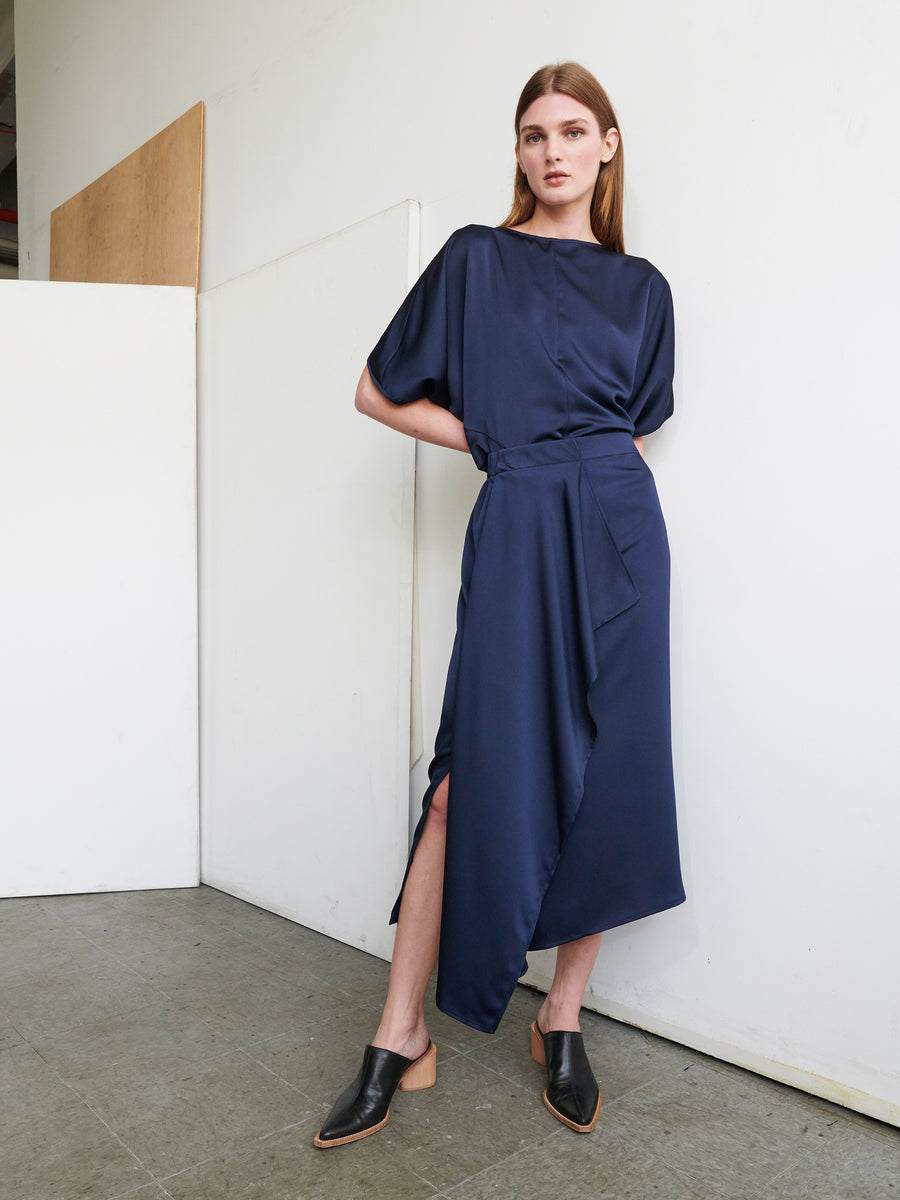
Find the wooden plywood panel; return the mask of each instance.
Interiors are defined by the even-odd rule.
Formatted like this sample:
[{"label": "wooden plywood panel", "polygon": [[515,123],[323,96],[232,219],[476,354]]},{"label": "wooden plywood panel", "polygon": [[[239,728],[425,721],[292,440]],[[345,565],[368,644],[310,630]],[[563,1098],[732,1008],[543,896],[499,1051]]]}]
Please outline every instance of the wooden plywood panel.
[{"label": "wooden plywood panel", "polygon": [[204,105],[202,101],[94,182],[51,212],[51,280],[89,282],[180,285],[198,287]]}]

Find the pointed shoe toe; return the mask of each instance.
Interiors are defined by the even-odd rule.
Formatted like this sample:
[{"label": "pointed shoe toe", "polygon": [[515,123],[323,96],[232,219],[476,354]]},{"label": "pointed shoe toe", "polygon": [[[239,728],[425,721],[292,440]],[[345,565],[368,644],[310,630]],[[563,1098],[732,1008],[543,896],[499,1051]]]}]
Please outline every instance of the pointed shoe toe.
[{"label": "pointed shoe toe", "polygon": [[532,1054],[536,1061],[546,1066],[548,1083],[542,1097],[546,1107],[560,1121],[575,1132],[588,1133],[595,1127],[599,1114],[601,1102],[600,1092],[586,1053],[581,1032],[568,1031],[549,1031],[542,1035],[535,1022],[532,1026]]},{"label": "pointed shoe toe", "polygon": [[346,1144],[374,1134],[388,1123],[390,1103],[396,1088],[405,1091],[418,1090],[433,1086],[436,1078],[436,1048],[430,1040],[428,1046],[419,1058],[412,1060],[398,1053],[370,1045],[366,1046],[362,1065],[356,1077],[340,1096],[313,1140],[316,1147],[325,1148]]}]

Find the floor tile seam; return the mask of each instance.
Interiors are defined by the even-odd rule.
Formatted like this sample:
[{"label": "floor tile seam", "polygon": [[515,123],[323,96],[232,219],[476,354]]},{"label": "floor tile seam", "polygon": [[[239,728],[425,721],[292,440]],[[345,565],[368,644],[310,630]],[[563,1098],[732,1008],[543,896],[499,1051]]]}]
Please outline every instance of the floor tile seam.
[{"label": "floor tile seam", "polygon": [[[80,1102],[103,1125],[118,1144],[131,1156],[141,1169],[145,1171],[149,1177],[141,1186],[147,1186],[147,1184],[155,1181],[152,1172],[141,1159],[93,1106],[82,1096],[76,1090],[70,1082],[59,1076],[62,1082],[70,1089]],[[133,1191],[138,1189],[130,1189]]]},{"label": "floor tile seam", "polygon": [[[674,1175],[700,1200],[737,1200],[731,1191],[726,1193],[710,1184],[708,1180],[698,1177],[683,1167],[674,1165],[666,1159],[664,1155],[658,1154],[645,1150],[645,1153],[667,1171]],[[740,1200],[751,1200],[760,1193],[757,1188],[751,1193],[741,1190],[740,1195]],[[768,1180],[764,1186],[768,1187]]]},{"label": "floor tile seam", "polygon": [[602,1099],[603,1088],[601,1080],[601,1098],[602,1102],[601,1113],[605,1111],[607,1112],[618,1105],[624,1100],[629,1099],[642,1090],[649,1087],[658,1086],[659,1080],[656,1078],[651,1078],[628,1089],[608,1100]]},{"label": "floor tile seam", "polygon": [[[268,1033],[261,1037],[255,1037],[250,1041],[241,1040],[234,1045],[233,1049],[247,1049],[278,1038],[295,1036],[302,1030],[312,1026],[323,1027],[328,1025],[344,1015],[342,1009],[316,1018],[312,1021],[301,1017],[298,1024],[287,1024],[276,1032]],[[187,1001],[172,992],[167,992],[164,988],[160,988],[171,1004],[191,1012],[208,1024],[219,1017],[215,1008],[205,1002],[200,1002],[193,1000]],[[238,1019],[235,1024],[241,1024]]]},{"label": "floor tile seam", "polygon": [[[346,1014],[342,1012],[334,1012],[326,1016],[317,1017],[312,1020],[302,1020],[299,1024],[287,1027],[279,1032],[267,1034],[247,1042],[242,1042],[234,1048],[249,1051],[272,1042],[285,1038],[291,1038],[296,1039],[304,1034],[308,1037],[310,1029],[314,1032],[321,1028],[329,1025]],[[202,1016],[202,1010],[197,1009],[198,1014]],[[354,1007],[363,1008],[366,1006],[358,1005]]]},{"label": "floor tile seam", "polygon": [[540,1095],[542,1088],[539,1086],[532,1088],[514,1079],[499,1069],[486,1063],[481,1062],[477,1059],[471,1056],[480,1052],[476,1049],[465,1053],[461,1056],[469,1060],[474,1066],[479,1067],[502,1079],[506,1082],[514,1085],[530,1095]]},{"label": "floor tile seam", "polygon": [[[874,1141],[893,1143],[900,1150],[900,1127],[859,1112],[855,1110],[845,1110],[848,1115],[844,1118],[845,1122]],[[875,1122],[875,1128],[870,1127],[870,1122]]]},{"label": "floor tile seam", "polygon": [[[82,971],[94,970],[99,968],[108,967],[119,969],[122,965],[116,956],[89,937],[82,935],[84,941],[94,949],[100,952],[110,962],[92,962],[71,966],[67,966],[53,972],[55,976],[61,977],[75,974]],[[129,967],[129,973],[135,974],[133,969]],[[20,986],[27,986],[25,983]]]},{"label": "floor tile seam", "polygon": [[[76,974],[100,971],[113,971],[120,974],[122,970],[122,964],[116,961],[106,964],[90,964],[54,972],[50,975],[33,979],[28,982],[15,984],[11,987],[5,986],[0,980],[0,1004],[2,1004],[3,996],[7,993],[26,988],[45,987],[49,981],[60,979],[69,979]],[[126,967],[127,972],[134,977],[135,981],[142,983],[152,982],[131,969]]]},{"label": "floor tile seam", "polygon": [[168,1200],[173,1200],[170,1193],[162,1187],[158,1180],[151,1178],[148,1182],[141,1184],[134,1188],[130,1188],[125,1192],[118,1193],[114,1196],[110,1197],[104,1197],[104,1200],[127,1200],[127,1197],[135,1195],[146,1187],[155,1185],[161,1189]]},{"label": "floor tile seam", "polygon": [[233,1152],[226,1155],[218,1154],[213,1154],[178,1170],[158,1177],[151,1172],[152,1182],[165,1189],[167,1197],[170,1193],[164,1186],[169,1182],[218,1160],[226,1161],[239,1158],[253,1151],[258,1145],[279,1134],[294,1129],[299,1129],[315,1120],[319,1120],[321,1115],[317,1113],[304,1118],[300,1121],[252,1138],[233,1147]]},{"label": "floor tile seam", "polygon": [[[102,953],[117,963],[117,965],[124,966],[126,965],[119,956],[98,941],[82,930],[74,928],[74,932],[77,932],[86,941]],[[135,974],[134,968],[128,967],[131,972]],[[165,952],[170,947],[162,947]]]},{"label": "floor tile seam", "polygon": [[[565,1132],[562,1128],[558,1130],[552,1130],[545,1135],[509,1154],[484,1167],[445,1190],[447,1200],[452,1200],[454,1193],[463,1187],[476,1181],[479,1177],[511,1163],[515,1159],[524,1154],[533,1151],[535,1147],[542,1146],[563,1136]],[[430,1182],[422,1176],[423,1182]]]},{"label": "floor tile seam", "polygon": [[[691,1174],[690,1170],[677,1163],[673,1163],[668,1160],[664,1151],[642,1145],[641,1152],[661,1169],[676,1177],[698,1200],[734,1200],[733,1195],[723,1192],[707,1180]],[[626,1135],[622,1129],[613,1129],[609,1134],[622,1150],[628,1152],[632,1145],[632,1136]],[[739,1200],[750,1200],[750,1194],[742,1192]],[[599,1118],[602,1122],[602,1110]]]},{"label": "floor tile seam", "polygon": [[256,1152],[268,1139],[302,1127],[314,1121],[321,1122],[321,1112],[305,1117],[301,1120],[264,1133],[244,1136],[238,1135],[229,1145],[227,1151],[218,1151],[208,1155],[174,1171],[159,1175],[147,1168],[151,1176],[150,1181],[162,1188],[169,1194],[166,1184],[182,1176],[217,1162],[228,1162]]},{"label": "floor tile seam", "polygon": [[[891,1139],[885,1138],[878,1134],[873,1134],[862,1128],[848,1121],[840,1132],[853,1139],[860,1148],[870,1152],[875,1148],[890,1147]],[[817,1146],[811,1143],[800,1155],[800,1165],[806,1166],[819,1164],[824,1153],[842,1153],[842,1149],[838,1147],[831,1151],[832,1142],[824,1137],[820,1137],[821,1144]],[[900,1139],[897,1145],[891,1147],[900,1157]]]},{"label": "floor tile seam", "polygon": [[[74,911],[75,906],[70,903],[74,896],[84,895],[90,897],[85,903],[93,905],[109,905],[109,902],[98,898],[107,894],[106,893],[65,893],[55,896],[41,896],[10,898],[5,896],[4,901],[17,900],[21,901],[23,908],[31,907],[43,915],[55,920],[64,921],[68,920],[65,910],[67,906]],[[62,900],[62,904],[57,903]]]},{"label": "floor tile seam", "polygon": [[815,1165],[812,1163],[802,1158],[777,1173],[762,1186],[758,1191],[753,1193],[753,1196],[760,1195],[774,1184],[795,1171],[800,1167]]},{"label": "floor tile seam", "polygon": [[54,919],[59,921],[61,925],[79,932],[78,921],[83,920],[88,911],[94,916],[107,916],[111,919],[119,914],[119,910],[108,902],[96,901],[90,906],[71,906],[67,912],[63,907],[55,911]]},{"label": "floor tile seam", "polygon": [[842,1122],[851,1123],[854,1119],[864,1115],[817,1094],[727,1060],[704,1054],[699,1064],[722,1077],[736,1079],[746,1079],[753,1083],[770,1087],[772,1096],[792,1106],[808,1105],[813,1107],[820,1113],[826,1113],[836,1117]]},{"label": "floor tile seam", "polygon": [[[270,1041],[285,1037],[296,1037],[311,1028],[315,1029],[324,1028],[340,1018],[343,1012],[337,1011],[311,1020],[303,1017],[296,1018],[296,1023],[291,1023],[291,1018],[287,1018],[287,1023],[275,1032],[267,1033],[260,1036],[250,1034],[250,1040],[239,1039],[235,1044],[234,1049],[248,1049]],[[217,1018],[216,1009],[209,1007],[205,1002],[187,1001],[168,992],[172,1004],[190,1011],[201,1019],[209,1023]],[[240,1026],[239,1019],[234,1022]]]},{"label": "floor tile seam", "polygon": [[476,1059],[470,1057],[470,1054],[475,1052],[468,1052],[454,1057],[466,1060],[471,1063],[474,1067],[488,1072],[493,1076],[503,1079],[505,1083],[509,1084],[529,1097],[539,1096],[542,1089],[532,1089],[500,1071],[486,1064],[480,1062]]},{"label": "floor tile seam", "polygon": [[[30,961],[35,953],[35,931],[31,930],[25,933],[19,940],[22,944],[20,948],[13,946],[0,947],[0,955],[6,955],[17,958],[26,957]],[[106,951],[81,930],[73,926],[67,927],[56,927],[52,932],[60,933],[60,940],[66,947],[70,947],[71,943],[79,939],[108,955]],[[75,970],[82,968],[76,967],[70,969]],[[49,954],[54,952],[51,947]],[[40,945],[36,951],[40,952]],[[77,938],[72,936],[77,934]]]},{"label": "floor tile seam", "polygon": [[[372,1009],[380,1014],[384,1001],[373,1001],[369,1002],[355,997],[353,993],[337,984],[333,984],[314,971],[308,973],[304,975],[304,980],[311,979],[322,986],[323,992],[345,1002],[350,1008],[367,1007],[371,1005]],[[336,1011],[332,1016],[324,1019],[330,1020],[342,1014]],[[292,982],[289,976],[275,976],[279,978],[283,978],[286,982]]]},{"label": "floor tile seam", "polygon": [[200,902],[201,903],[210,903],[207,901],[200,901],[197,899],[189,899],[173,896],[169,898],[171,903],[175,904],[182,908],[189,910]]},{"label": "floor tile seam", "polygon": [[261,1067],[269,1074],[290,1088],[312,1104],[318,1109],[325,1107],[322,1103],[299,1087],[279,1074],[266,1064],[255,1058],[246,1050],[246,1049],[242,1048],[238,1051],[255,1064]]},{"label": "floor tile seam", "polygon": [[[75,968],[59,970],[54,968],[49,968],[46,972],[42,971],[28,976],[24,981],[20,975],[5,978],[0,974],[0,993],[26,987],[42,987],[49,981],[63,978],[85,968],[80,966]],[[105,966],[109,965],[115,968],[119,964],[92,964],[95,966],[100,965]]]},{"label": "floor tile seam", "polygon": [[[121,964],[148,983],[154,984],[159,988],[167,988],[167,986],[178,986],[182,988],[186,986],[218,986],[221,982],[220,976],[226,976],[227,971],[217,971],[215,967],[209,967],[204,965],[203,970],[208,974],[202,979],[198,979],[195,975],[191,981],[186,979],[178,980],[168,979],[161,980],[161,972],[166,974],[170,971],[180,970],[187,974],[190,968],[161,967],[153,966],[154,974],[150,974],[134,964],[134,959],[120,959]],[[178,946],[171,946],[161,951],[168,956],[174,950],[180,950],[183,943]]]},{"label": "floor tile seam", "polygon": [[122,1017],[129,1017],[148,1008],[152,1008],[158,1005],[158,1000],[155,999],[144,1004],[111,1013],[101,1017],[93,1017],[86,1021],[33,1035],[42,1039],[52,1040],[70,1033],[76,1030],[81,1029],[95,1021],[113,1020]]},{"label": "floor tile seam", "polygon": [[[304,958],[279,967],[277,960],[273,960],[275,964],[268,968],[273,975],[288,982],[295,982],[301,974],[303,979],[313,978],[325,988],[332,992],[339,992],[344,996],[352,999],[352,994],[340,984],[332,982],[315,969],[316,957],[314,953],[308,959]],[[384,983],[385,992],[387,987],[387,979]]]},{"label": "floor tile seam", "polygon": [[[0,1019],[6,1022],[17,1036],[22,1039],[21,1044],[28,1045],[35,1053],[39,1053],[21,1030],[15,1023],[15,1019],[0,1012]],[[9,1047],[10,1050],[15,1049],[15,1045]],[[47,1062],[39,1055],[45,1063]]]},{"label": "floor tile seam", "polygon": [[801,1160],[820,1154],[829,1143],[826,1131],[830,1132],[837,1127],[838,1131],[846,1135],[853,1136],[857,1133],[851,1122],[842,1120],[838,1118],[826,1123],[823,1130],[816,1131],[815,1136],[820,1139],[820,1145],[816,1146],[812,1141],[807,1149],[801,1153]]},{"label": "floor tile seam", "polygon": [[23,944],[37,937],[58,933],[64,937],[69,933],[68,927],[59,923],[52,924],[45,922],[30,921],[24,924],[9,924],[9,918],[0,914],[0,926],[3,930],[4,937],[0,941],[0,954],[13,954],[19,949],[26,949]]},{"label": "floor tile seam", "polygon": [[433,1189],[433,1193],[426,1200],[440,1200],[445,1196],[445,1192],[439,1191],[438,1185],[434,1184],[422,1174],[406,1163],[404,1165],[406,1170],[411,1176]]},{"label": "floor tile seam", "polygon": [[[723,1200],[729,1200],[728,1194],[719,1190],[707,1179],[697,1176],[687,1168],[672,1162],[667,1158],[665,1148],[646,1152],[659,1161],[669,1170],[678,1173],[689,1181],[692,1187],[703,1189],[704,1200],[712,1192],[712,1200],[717,1200],[721,1196]],[[801,1163],[801,1159],[796,1159],[787,1166],[779,1169],[772,1175],[765,1178],[764,1182],[751,1193],[742,1190],[741,1200],[749,1200],[761,1194],[786,1173],[793,1170]]]},{"label": "floor tile seam", "polygon": [[828,1123],[829,1127],[837,1123],[846,1131],[858,1132],[876,1141],[895,1141],[900,1149],[900,1127],[870,1116],[857,1110],[848,1108],[818,1096],[800,1092],[800,1096],[805,1097],[822,1114],[831,1116],[835,1119]]},{"label": "floor tile seam", "polygon": [[450,1043],[442,1042],[437,1046],[438,1054],[438,1065],[446,1064],[466,1056],[465,1052],[453,1046]]},{"label": "floor tile seam", "polygon": [[[258,962],[258,943],[252,955],[244,965],[255,972],[265,972],[277,981],[297,987],[299,979],[312,978],[325,989],[331,992],[339,991],[344,997],[351,994],[329,981],[309,968],[312,960],[298,960],[281,969],[277,969],[277,961],[274,957],[268,958],[264,966]],[[204,934],[201,942],[207,950],[211,948],[220,950],[223,958],[228,955],[228,961],[222,963],[221,967],[215,963],[204,962],[203,969],[213,974],[220,970],[222,975],[233,975],[236,968],[234,960],[235,952],[239,955],[243,953],[243,947],[235,947],[232,939],[217,939]],[[190,948],[192,942],[196,944],[196,935],[190,935],[168,946],[162,946],[155,948],[163,955]],[[123,956],[118,959],[131,971],[149,979],[153,978],[134,964],[134,956]]]},{"label": "floor tile seam", "polygon": [[[291,937],[295,929],[307,930],[302,926],[267,910],[260,909],[256,911],[266,915],[252,918],[260,923],[260,928],[246,931],[236,927],[232,922],[234,914],[223,914],[219,917],[212,918],[213,922],[252,946],[257,945],[257,939],[284,936]],[[279,926],[279,921],[287,923]],[[269,926],[268,931],[263,927]],[[328,935],[320,935],[324,938]],[[318,931],[307,931],[313,933]]]},{"label": "floor tile seam", "polygon": [[[170,1071],[153,1075],[153,1082],[165,1084],[186,1078],[185,1071],[193,1071],[201,1067],[215,1062],[227,1056],[240,1052],[241,1047],[233,1045],[216,1054],[186,1061],[182,1060]],[[140,1067],[148,1059],[142,1059],[135,1062],[122,1064],[119,1060],[100,1070],[102,1071],[119,1068]],[[60,1074],[60,1078],[84,1101],[84,1097],[78,1090],[79,1080],[70,1081]],[[96,1081],[98,1075],[91,1075],[84,1080],[85,1085]],[[156,1060],[152,1057],[148,1061],[152,1062]],[[137,1083],[136,1088],[144,1086]]]},{"label": "floor tile seam", "polygon": [[[646,1154],[672,1174],[688,1189],[697,1200],[734,1200],[734,1198],[713,1187],[706,1181],[698,1180],[682,1168],[666,1163],[657,1155],[650,1151],[644,1150]],[[750,1200],[759,1193],[755,1192],[751,1194],[743,1193],[740,1200]]]},{"label": "floor tile seam", "polygon": [[[158,938],[158,942],[152,946],[152,950],[161,954],[166,954],[192,945],[196,946],[205,939],[215,944],[221,944],[224,951],[230,948],[224,940],[220,943],[214,937],[215,932],[205,929],[171,930],[171,936],[162,937],[156,929],[149,934],[150,939]],[[133,972],[138,971],[130,962],[143,951],[132,949],[135,942],[148,935],[146,930],[136,929],[132,931],[126,929],[115,932],[112,940],[121,941],[127,933],[134,932],[135,938],[131,939],[127,950],[111,949],[108,944],[110,940],[99,935],[77,930],[83,938],[107,956]]]},{"label": "floor tile seam", "polygon": [[[644,1155],[662,1169],[674,1175],[696,1196],[697,1200],[731,1200],[733,1199],[710,1184],[708,1180],[696,1178],[685,1168],[666,1159],[665,1154],[642,1145],[641,1150]],[[606,1129],[606,1136],[627,1153],[633,1146],[633,1135],[620,1128]],[[614,1106],[615,1101],[611,1101],[608,1105],[604,1105],[599,1118],[602,1124],[604,1110]],[[746,1195],[742,1195],[741,1200],[750,1200]]]},{"label": "floor tile seam", "polygon": [[702,1063],[694,1064],[701,1071],[707,1070],[719,1079],[730,1080],[736,1087],[745,1076],[759,1086],[758,1092],[740,1093],[740,1099],[749,1101],[752,1107],[756,1107],[755,1101],[765,1099],[771,1110],[768,1114],[781,1128],[786,1120],[802,1115],[810,1124],[824,1117],[832,1117],[826,1124],[826,1129],[838,1124],[847,1131],[854,1125],[852,1110],[837,1110],[827,1106],[822,1098],[739,1067],[739,1075],[728,1069],[734,1067],[723,1060],[714,1060],[722,1069]]}]

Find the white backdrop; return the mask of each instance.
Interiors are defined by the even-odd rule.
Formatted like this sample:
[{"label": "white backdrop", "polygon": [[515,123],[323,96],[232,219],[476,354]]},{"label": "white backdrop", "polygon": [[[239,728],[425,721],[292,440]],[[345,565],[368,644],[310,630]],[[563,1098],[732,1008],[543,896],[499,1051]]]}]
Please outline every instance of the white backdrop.
[{"label": "white backdrop", "polygon": [[[890,750],[897,731],[897,540],[891,471],[900,409],[889,339],[898,323],[900,161],[894,124],[900,96],[895,60],[900,11],[884,0],[750,0],[608,5],[572,0],[564,14],[538,0],[422,4],[262,0],[249,24],[236,0],[160,1],[151,9],[130,0],[96,0],[88,10],[56,0],[18,0],[17,23],[22,271],[39,277],[48,267],[50,210],[202,97],[208,103],[201,282],[204,291],[412,196],[422,201],[422,261],[460,224],[502,220],[513,181],[512,116],[520,85],[539,64],[568,55],[583,60],[606,84],[619,112],[626,155],[627,248],[654,261],[673,284],[678,334],[676,417],[647,447],[669,520],[674,562],[675,751],[689,904],[609,936],[593,979],[596,1006],[896,1121],[900,1102],[898,986],[893,948],[898,876],[886,857],[900,835],[900,808]],[[426,745],[434,735],[452,634],[462,533],[481,476],[460,455],[420,446],[417,491]],[[413,772],[412,805],[417,809],[426,763]]]},{"label": "white backdrop", "polygon": [[196,885],[198,880],[197,639],[195,418],[195,328],[194,289],[0,281],[0,323],[4,336],[3,392],[0,398],[0,720],[0,797],[4,826],[0,864],[0,895],[11,896]]},{"label": "white backdrop", "polygon": [[200,313],[201,467],[202,872],[204,880],[333,936],[389,958],[393,939],[386,922],[406,860],[415,444],[361,418],[352,405],[359,361],[380,332],[374,313],[387,296],[398,306],[410,282],[411,239],[418,249],[418,212],[413,204],[404,204],[203,294]]}]

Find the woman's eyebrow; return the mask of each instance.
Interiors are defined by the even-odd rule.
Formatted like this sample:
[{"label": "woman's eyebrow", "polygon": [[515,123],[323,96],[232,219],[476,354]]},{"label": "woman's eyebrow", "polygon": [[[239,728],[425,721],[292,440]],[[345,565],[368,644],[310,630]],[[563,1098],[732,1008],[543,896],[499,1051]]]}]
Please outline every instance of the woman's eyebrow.
[{"label": "woman's eyebrow", "polygon": [[[576,117],[559,122],[558,127],[563,128],[579,124],[585,124],[585,118]],[[543,127],[536,124],[530,124],[521,126],[521,133],[530,132],[544,132]]]}]

